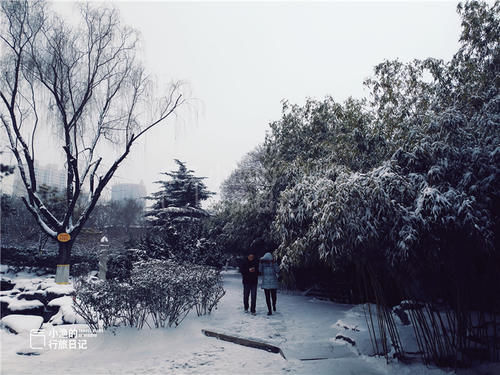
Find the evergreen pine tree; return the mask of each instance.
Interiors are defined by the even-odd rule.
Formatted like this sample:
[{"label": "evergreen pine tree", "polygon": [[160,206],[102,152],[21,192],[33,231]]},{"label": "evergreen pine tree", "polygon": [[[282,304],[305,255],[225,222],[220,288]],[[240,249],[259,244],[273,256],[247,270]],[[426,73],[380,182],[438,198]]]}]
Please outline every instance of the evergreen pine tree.
[{"label": "evergreen pine tree", "polygon": [[165,227],[170,225],[174,222],[196,221],[200,218],[209,215],[201,207],[201,202],[207,199],[215,193],[209,191],[203,181],[206,177],[198,177],[194,175],[194,171],[187,168],[185,164],[179,160],[175,159],[179,169],[174,171],[161,173],[164,175],[170,177],[166,180],[162,180],[154,182],[161,185],[161,189],[153,194],[147,199],[154,200],[154,204],[146,215],[148,220],[153,227]]}]

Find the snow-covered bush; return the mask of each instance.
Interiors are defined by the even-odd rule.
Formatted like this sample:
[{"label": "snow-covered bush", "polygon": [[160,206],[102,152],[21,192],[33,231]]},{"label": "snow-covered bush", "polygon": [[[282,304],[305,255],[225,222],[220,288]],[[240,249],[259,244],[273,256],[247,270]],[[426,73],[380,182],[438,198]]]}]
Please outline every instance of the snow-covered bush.
[{"label": "snow-covered bush", "polygon": [[75,263],[72,265],[71,270],[71,275],[74,277],[79,277],[87,275],[93,270],[97,267],[91,263],[86,261],[80,261],[82,262]]},{"label": "snow-covered bush", "polygon": [[141,296],[140,302],[146,306],[155,326],[160,327],[178,325],[195,305],[195,297],[193,291],[192,279],[194,271],[185,265],[177,264],[172,261],[152,260],[144,262],[140,262],[134,265],[131,277],[131,284],[138,291]]},{"label": "snow-covered bush", "polygon": [[101,321],[104,329],[119,324],[119,318],[122,305],[122,300],[115,291],[116,283],[111,283],[100,280],[85,281],[83,278],[74,282],[75,293],[73,307],[76,313],[83,318],[92,330],[97,330]]},{"label": "snow-covered bush", "polygon": [[122,281],[82,280],[75,284],[75,299],[74,308],[87,322],[92,328],[97,329],[100,320],[105,328],[118,325],[126,325],[141,328],[145,325],[159,327],[178,326],[191,310],[195,308],[198,315],[210,313],[215,307],[224,294],[220,272],[214,268],[186,263],[182,264],[169,260],[149,259],[145,261],[137,261],[134,265],[129,278]]},{"label": "snow-covered bush", "polygon": [[196,297],[195,307],[198,316],[210,314],[217,305],[221,298],[225,295],[225,291],[222,285],[222,279],[219,271],[215,269],[201,266],[195,266],[197,269],[191,284],[196,289],[194,292]]},{"label": "snow-covered bush", "polygon": [[107,263],[107,267],[106,278],[115,280],[122,281],[130,277],[133,266],[133,258],[135,254],[133,254],[133,249],[124,251],[112,253],[109,257]]}]

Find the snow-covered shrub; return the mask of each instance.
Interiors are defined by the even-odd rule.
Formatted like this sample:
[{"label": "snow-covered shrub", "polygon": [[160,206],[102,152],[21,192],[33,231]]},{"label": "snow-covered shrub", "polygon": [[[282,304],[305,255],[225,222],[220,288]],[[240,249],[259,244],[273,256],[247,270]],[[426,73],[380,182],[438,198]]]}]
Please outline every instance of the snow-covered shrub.
[{"label": "snow-covered shrub", "polygon": [[75,286],[76,293],[74,308],[87,322],[94,329],[98,327],[98,322],[102,321],[104,328],[119,325],[126,325],[141,328],[145,325],[159,327],[178,326],[191,310],[195,308],[198,315],[210,313],[217,304],[224,294],[220,272],[214,268],[186,263],[182,264],[169,260],[150,259],[145,261],[137,261],[134,265],[129,278],[122,281],[80,280]]},{"label": "snow-covered shrub", "polygon": [[107,266],[106,279],[112,279],[122,281],[129,278],[131,274],[132,267],[133,267],[132,261],[133,256],[132,251],[128,250],[122,252],[115,252],[110,255],[107,262]]},{"label": "snow-covered shrub", "polygon": [[200,266],[196,266],[195,279],[192,284],[196,288],[195,292],[196,298],[195,308],[198,316],[209,314],[217,305],[221,298],[225,295],[225,291],[222,285],[222,278],[220,272],[215,269],[207,269],[207,267]]},{"label": "snow-covered shrub", "polygon": [[94,268],[91,263],[84,261],[76,263],[74,263],[71,267],[71,273],[73,277],[78,277],[88,275]]},{"label": "snow-covered shrub", "polygon": [[140,302],[146,306],[149,314],[155,326],[160,327],[179,325],[180,323],[194,306],[195,302],[192,283],[190,279],[193,277],[192,272],[187,266],[175,263],[173,261],[155,260],[136,263],[131,276],[131,284],[140,294]]},{"label": "snow-covered shrub", "polygon": [[87,281],[82,278],[78,281],[74,283],[75,294],[73,306],[75,312],[83,318],[92,330],[97,330],[101,321],[104,328],[118,325],[120,318],[120,312],[122,309],[122,300],[116,292],[116,283],[112,283],[99,280],[93,280]]}]

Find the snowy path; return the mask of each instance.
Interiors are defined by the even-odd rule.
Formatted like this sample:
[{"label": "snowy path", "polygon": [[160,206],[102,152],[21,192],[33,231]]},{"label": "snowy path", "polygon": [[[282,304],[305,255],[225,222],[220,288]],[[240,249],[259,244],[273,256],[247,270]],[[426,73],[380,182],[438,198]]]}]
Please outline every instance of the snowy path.
[{"label": "snowy path", "polygon": [[[242,306],[242,288],[239,275],[229,272],[225,277],[226,294],[217,310],[210,316],[203,317],[189,316],[180,327],[173,329],[145,329],[140,331],[123,327],[114,332],[106,332],[88,340],[88,350],[46,350],[39,356],[22,356],[15,354],[20,348],[29,346],[28,337],[2,333],[2,374],[127,374],[312,374],[316,375],[329,374],[341,375],[348,374],[413,374],[428,373],[443,374],[438,370],[421,372],[425,367],[408,368],[397,365],[387,366],[384,360],[359,356],[342,344],[335,344],[332,339],[339,329],[333,324],[344,317],[352,306],[320,301],[297,295],[278,293],[278,313],[268,317],[263,293],[259,288],[257,302],[257,315],[244,314]],[[281,347],[287,356],[287,361],[279,355],[222,341],[204,336],[200,329],[209,329],[259,339]],[[338,357],[325,360],[301,361],[297,358],[323,357],[325,355]]]}]

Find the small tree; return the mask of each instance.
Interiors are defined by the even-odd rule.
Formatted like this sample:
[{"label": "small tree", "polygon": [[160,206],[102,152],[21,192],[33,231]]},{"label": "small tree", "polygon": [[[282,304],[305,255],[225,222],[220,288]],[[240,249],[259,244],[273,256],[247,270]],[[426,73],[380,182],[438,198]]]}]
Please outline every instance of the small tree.
[{"label": "small tree", "polygon": [[[70,235],[68,242],[59,242],[59,263],[65,267],[58,267],[57,282],[68,282],[72,246],[97,203],[103,190],[130,152],[133,144],[147,132],[170,116],[184,100],[176,85],[172,85],[165,97],[152,96],[152,81],[136,57],[138,37],[134,31],[120,24],[118,11],[114,9],[97,8],[87,3],[80,6],[81,23],[76,27],[70,26],[47,9],[45,1],[2,1],[0,15],[2,22],[1,39],[0,120],[5,130],[27,194],[22,201],[46,234],[55,240],[62,232]],[[51,125],[56,130],[62,158],[62,165],[66,172],[65,207],[64,214],[58,216],[48,208],[40,194],[35,172],[36,144],[41,129]],[[89,192],[88,200],[80,215],[75,215],[75,207],[85,185]],[[112,143],[118,151],[116,159],[105,162],[101,153],[104,147]]]}]

